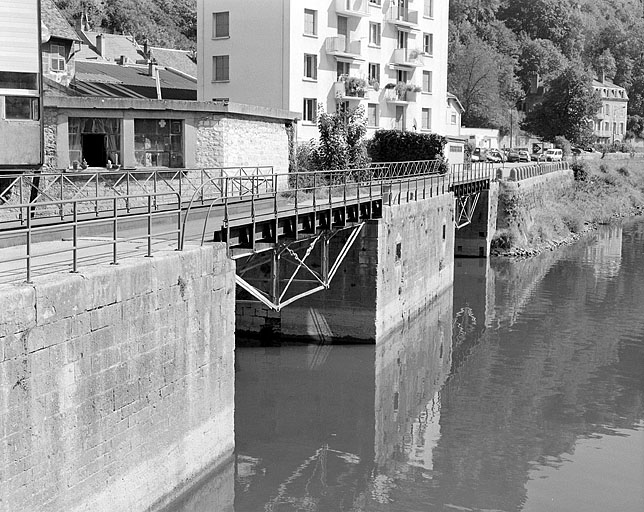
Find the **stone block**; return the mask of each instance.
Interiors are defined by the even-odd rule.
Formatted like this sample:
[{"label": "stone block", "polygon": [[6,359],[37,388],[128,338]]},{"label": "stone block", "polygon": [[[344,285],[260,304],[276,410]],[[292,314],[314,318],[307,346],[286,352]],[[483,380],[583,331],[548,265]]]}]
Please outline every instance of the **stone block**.
[{"label": "stone block", "polygon": [[36,297],[34,287],[27,285],[0,285],[0,337],[22,332],[36,325]]}]

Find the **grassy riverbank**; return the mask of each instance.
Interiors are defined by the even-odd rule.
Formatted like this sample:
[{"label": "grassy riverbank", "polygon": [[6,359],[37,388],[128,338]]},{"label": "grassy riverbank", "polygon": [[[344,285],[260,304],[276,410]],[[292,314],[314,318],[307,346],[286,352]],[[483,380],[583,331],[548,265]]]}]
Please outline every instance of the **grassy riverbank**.
[{"label": "grassy riverbank", "polygon": [[500,225],[492,244],[492,254],[508,256],[530,256],[576,240],[582,235],[600,224],[607,224],[622,218],[644,213],[644,162],[637,160],[599,161],[586,161],[575,165],[575,180],[573,185],[552,190],[550,194],[544,194],[538,205],[523,205],[520,197],[501,197],[505,205],[504,214],[504,225]]}]

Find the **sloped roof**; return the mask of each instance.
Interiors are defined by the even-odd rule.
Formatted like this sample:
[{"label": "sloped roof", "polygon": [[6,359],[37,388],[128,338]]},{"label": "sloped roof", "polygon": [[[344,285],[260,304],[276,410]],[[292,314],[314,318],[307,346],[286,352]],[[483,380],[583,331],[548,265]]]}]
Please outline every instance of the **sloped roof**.
[{"label": "sloped roof", "polygon": [[97,42],[96,38],[100,35],[104,38],[104,52],[102,55],[103,58],[110,61],[115,61],[124,56],[134,63],[138,60],[144,60],[143,50],[136,42],[132,36],[113,34],[109,34],[97,32],[83,32],[83,38],[85,43],[89,45],[92,50],[97,51]]},{"label": "sloped roof", "polygon": [[187,74],[193,77],[197,77],[197,64],[192,60],[190,52],[183,50],[178,50],[154,47],[150,47],[150,57],[155,60],[159,65],[172,68]]},{"label": "sloped roof", "polygon": [[80,41],[80,38],[74,29],[70,25],[56,6],[53,0],[41,0],[41,21],[48,29],[52,37],[74,41]]},{"label": "sloped roof", "polygon": [[[156,98],[156,81],[154,77],[149,75],[147,66],[124,66],[108,63],[84,61],[76,61],[76,75],[73,87],[84,94],[91,96]],[[197,100],[197,82],[158,67],[160,84],[163,98],[174,99]]]}]

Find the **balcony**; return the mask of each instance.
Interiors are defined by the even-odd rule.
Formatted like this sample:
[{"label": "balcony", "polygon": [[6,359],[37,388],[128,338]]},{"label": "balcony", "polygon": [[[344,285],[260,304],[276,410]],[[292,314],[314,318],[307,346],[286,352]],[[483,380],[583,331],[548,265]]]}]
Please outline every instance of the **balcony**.
[{"label": "balcony", "polygon": [[385,93],[384,97],[386,102],[390,104],[402,105],[406,105],[411,102],[417,102],[417,97],[418,87],[411,84],[399,83],[394,86],[391,84],[385,87]]},{"label": "balcony", "polygon": [[419,15],[418,11],[408,9],[397,6],[393,6],[386,12],[386,21],[395,25],[412,29],[418,29],[418,23]]},{"label": "balcony", "polygon": [[369,16],[369,9],[368,0],[336,0],[335,9],[337,14],[346,16],[361,17],[365,17]]},{"label": "balcony", "polygon": [[343,74],[342,78],[333,84],[333,95],[337,101],[360,101],[368,98],[369,91],[367,81],[361,78],[349,76],[345,78]]},{"label": "balcony", "polygon": [[424,55],[422,51],[415,49],[402,48],[394,50],[393,59],[393,64],[402,66],[415,67],[422,67],[424,64]]},{"label": "balcony", "polygon": [[361,55],[361,40],[351,41],[350,39],[348,42],[346,36],[342,35],[338,36],[325,38],[325,48],[327,55],[329,55],[356,60],[364,60]]}]

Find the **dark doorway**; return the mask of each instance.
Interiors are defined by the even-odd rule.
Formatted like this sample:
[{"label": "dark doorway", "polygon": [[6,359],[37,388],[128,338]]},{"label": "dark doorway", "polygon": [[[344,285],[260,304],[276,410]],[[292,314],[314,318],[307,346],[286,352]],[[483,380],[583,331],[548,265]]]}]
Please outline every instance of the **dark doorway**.
[{"label": "dark doorway", "polygon": [[106,134],[82,134],[82,156],[87,162],[88,166],[97,167],[105,167],[107,163],[107,158],[106,153],[105,142]]}]

